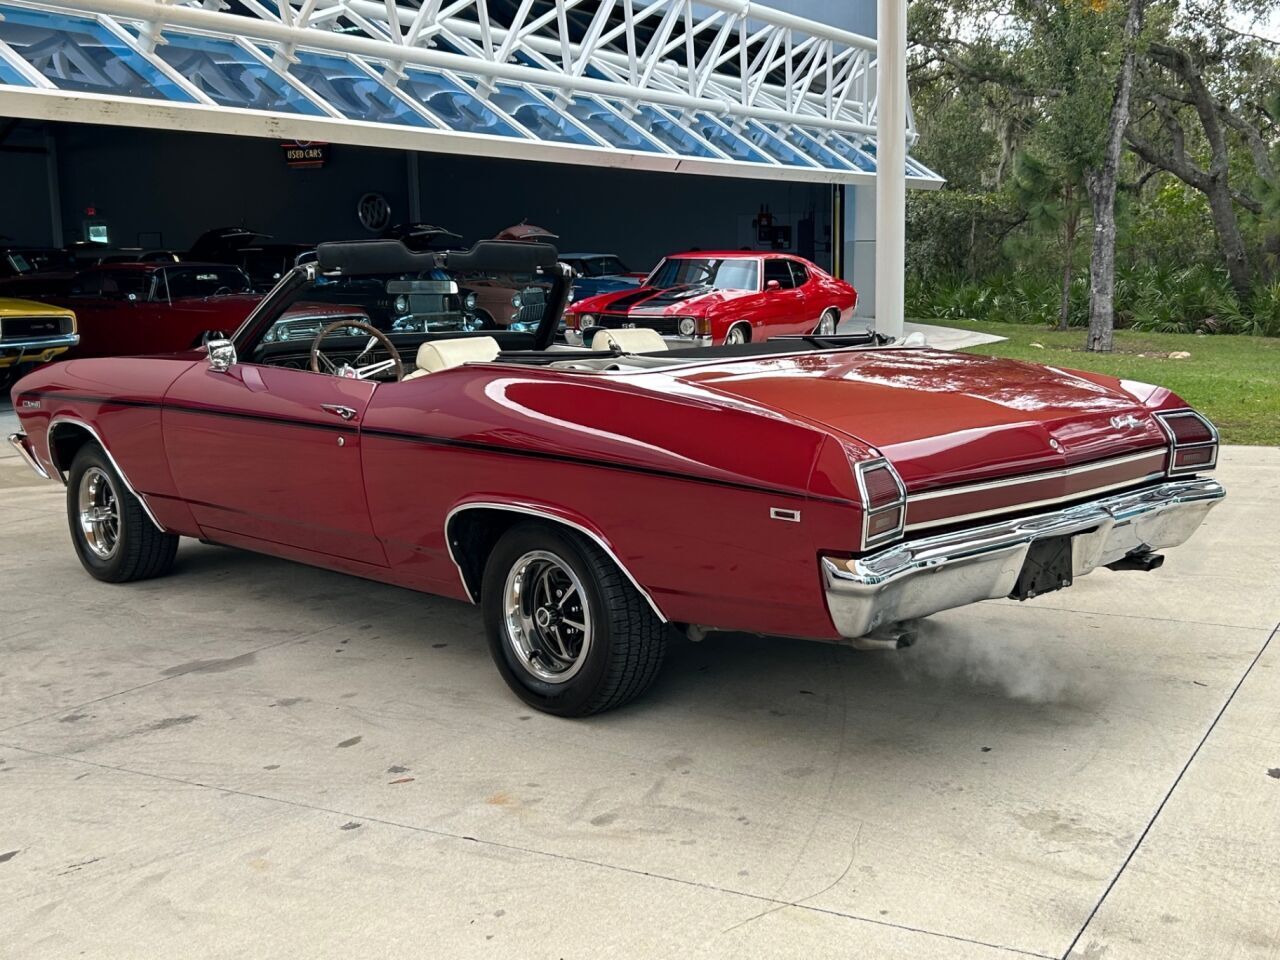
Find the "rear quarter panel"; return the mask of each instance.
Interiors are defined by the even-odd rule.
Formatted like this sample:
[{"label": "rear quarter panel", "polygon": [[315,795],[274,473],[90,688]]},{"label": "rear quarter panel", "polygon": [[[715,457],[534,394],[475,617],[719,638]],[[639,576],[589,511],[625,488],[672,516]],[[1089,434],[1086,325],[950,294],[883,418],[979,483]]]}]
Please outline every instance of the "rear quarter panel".
[{"label": "rear quarter panel", "polygon": [[362,434],[366,486],[375,529],[392,563],[458,597],[463,592],[445,544],[445,516],[466,503],[505,503],[542,509],[595,531],[617,554],[670,620],[783,635],[825,637],[834,635],[822,595],[813,536],[807,524],[770,519],[772,507],[805,511],[811,499],[808,489],[826,435],[780,416],[764,417],[744,404],[738,409],[671,381],[667,395],[626,385],[624,377],[572,376],[514,367],[470,366],[379,389],[366,416]]}]

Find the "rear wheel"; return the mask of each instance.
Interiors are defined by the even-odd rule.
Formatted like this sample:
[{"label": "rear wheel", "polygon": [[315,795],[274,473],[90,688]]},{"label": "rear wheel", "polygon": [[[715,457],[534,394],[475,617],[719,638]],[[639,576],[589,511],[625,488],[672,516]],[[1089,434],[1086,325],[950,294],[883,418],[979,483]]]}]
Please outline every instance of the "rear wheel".
[{"label": "rear wheel", "polygon": [[825,337],[832,336],[836,334],[839,321],[839,316],[837,311],[833,309],[828,309],[822,316],[814,332],[814,335]]},{"label": "rear wheel", "polygon": [[179,537],[159,530],[146,514],[137,498],[130,492],[98,443],[86,443],[77,453],[72,463],[67,483],[67,508],[70,531],[77,554],[85,570],[98,580],[117,583],[152,578],[166,574],[174,563]]},{"label": "rear wheel", "polygon": [[725,341],[725,345],[740,345],[749,342],[751,338],[750,328],[746,323],[740,322],[733,325],[726,334]]},{"label": "rear wheel", "polygon": [[549,524],[524,523],[509,530],[496,545],[485,567],[481,597],[491,654],[507,685],[526,703],[545,712],[568,717],[586,716],[621,706],[645,691],[656,677],[665,654],[667,630],[644,599],[602,549],[585,538]]}]

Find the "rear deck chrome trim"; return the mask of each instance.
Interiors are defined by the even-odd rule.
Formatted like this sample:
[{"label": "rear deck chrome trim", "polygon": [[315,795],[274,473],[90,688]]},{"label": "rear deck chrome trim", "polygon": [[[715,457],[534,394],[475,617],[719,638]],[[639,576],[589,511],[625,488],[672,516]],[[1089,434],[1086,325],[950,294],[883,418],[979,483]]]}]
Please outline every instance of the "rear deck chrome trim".
[{"label": "rear deck chrome trim", "polygon": [[948,497],[970,494],[986,490],[1069,477],[1139,461],[1157,455],[1168,455],[1168,446],[1147,448],[1136,453],[1071,467],[948,488],[911,495],[908,502],[919,502]]},{"label": "rear deck chrome trim", "polygon": [[[1134,454],[1074,467],[913,495],[908,498],[906,532],[918,531],[1030,509],[1053,506],[1148,483],[1166,477],[1169,449],[1165,447],[1156,447]],[[913,523],[910,518],[912,506],[952,497],[973,495],[987,491],[1033,485],[1042,482],[1079,476],[1149,459],[1153,462],[1151,468],[1143,475],[1038,500],[1015,502],[984,510],[942,517]]]}]

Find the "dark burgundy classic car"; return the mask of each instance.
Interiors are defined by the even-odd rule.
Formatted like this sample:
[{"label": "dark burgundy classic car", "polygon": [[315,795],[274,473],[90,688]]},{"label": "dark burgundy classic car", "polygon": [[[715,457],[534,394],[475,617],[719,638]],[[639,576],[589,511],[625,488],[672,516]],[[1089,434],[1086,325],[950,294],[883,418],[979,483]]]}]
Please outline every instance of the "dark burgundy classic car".
[{"label": "dark burgundy classic car", "polygon": [[848,282],[833,277],[809,261],[789,255],[739,251],[735,252],[694,252],[666,256],[638,289],[606,293],[574,303],[565,318],[570,342],[581,342],[592,328],[612,329],[638,327],[653,329],[667,340],[700,345],[739,344],[787,334],[834,334],[842,321],[852,318],[858,295]]},{"label": "dark burgundy classic car", "polygon": [[80,343],[69,355],[75,357],[113,356],[176,351],[197,344],[208,331],[234,331],[262,297],[252,292],[251,281],[241,268],[223,264],[183,263],[128,263],[106,264],[77,274],[66,295],[44,298],[74,310],[79,321]]},{"label": "dark burgundy classic car", "polygon": [[[1211,477],[1219,441],[1210,423],[1165,388],[1000,359],[886,345],[877,337],[784,336],[765,343],[669,350],[652,330],[611,330],[608,350],[551,348],[571,275],[545,244],[487,242],[467,252],[417,253],[394,241],[320,245],[317,262],[294,269],[230,339],[166,356],[72,360],[28,374],[12,390],[22,430],[9,439],[35,472],[66,484],[70,536],[83,567],[98,580],[121,583],[162,575],[173,567],[181,536],[245,548],[482,605],[492,658],[513,692],[540,710],[577,717],[617,706],[639,695],[658,674],[670,631],[730,630],[877,646],[897,644],[917,618],[991,597],[1034,598],[1099,568],[1150,570],[1192,535],[1225,491]],[[436,296],[434,272],[537,275],[549,283],[548,308],[533,332],[405,329],[376,309],[378,300]],[[316,303],[340,303],[347,312],[302,342],[266,338],[289,312]]]}]

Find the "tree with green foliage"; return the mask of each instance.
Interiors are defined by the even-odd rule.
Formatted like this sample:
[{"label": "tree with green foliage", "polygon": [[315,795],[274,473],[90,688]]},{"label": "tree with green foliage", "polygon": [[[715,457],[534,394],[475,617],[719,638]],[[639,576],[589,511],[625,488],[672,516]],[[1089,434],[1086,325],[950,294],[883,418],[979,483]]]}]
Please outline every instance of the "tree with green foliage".
[{"label": "tree with green foliage", "polygon": [[[954,315],[956,310],[1004,310],[1030,321],[1047,313],[1026,301],[1049,290],[1047,267],[1056,264],[1057,321],[1081,322],[1084,291],[1072,278],[1064,203],[1067,182],[1082,206],[1075,234],[1091,233],[1088,308],[1094,327],[1090,345],[1104,348],[1115,322],[1165,330],[1280,333],[1280,43],[1258,31],[1280,31],[1280,0],[944,0],[914,0],[909,12],[913,101],[921,137],[915,153],[950,179],[942,191],[910,198],[908,247],[915,305],[930,315]],[[952,287],[932,305],[925,301],[924,279]],[[1130,92],[1125,123],[1123,88],[1127,74]]]},{"label": "tree with green foliage", "polygon": [[[1139,76],[1137,97],[1144,105],[1126,132],[1128,143],[1143,161],[1174,176],[1206,197],[1223,263],[1237,297],[1244,302],[1250,295],[1256,271],[1274,274],[1280,247],[1280,161],[1277,157],[1277,135],[1280,131],[1280,52],[1275,43],[1235,27],[1243,11],[1241,3],[1204,3],[1195,1],[1163,10],[1157,36],[1151,39]],[[1255,254],[1250,256],[1246,218],[1255,220],[1259,239]],[[1280,9],[1275,0],[1259,0],[1246,6],[1257,12]]]},{"label": "tree with green foliage", "polygon": [[1069,328],[1072,289],[1079,229],[1087,206],[1081,170],[1053,166],[1028,151],[1022,151],[1015,158],[1013,175],[1010,186],[1013,201],[1018,209],[1025,211],[1027,225],[1036,235],[1060,238],[1062,249],[1062,281],[1059,314],[1059,330],[1065,330]]}]

